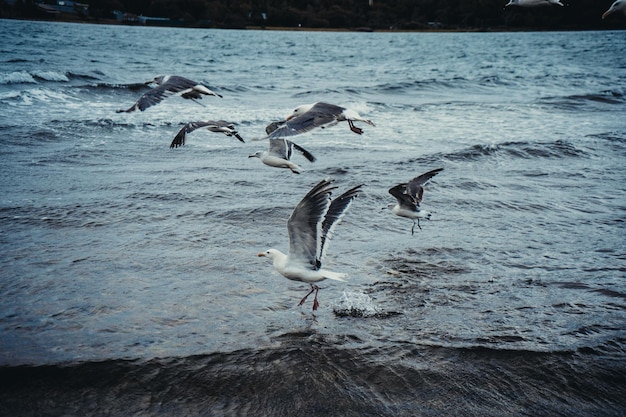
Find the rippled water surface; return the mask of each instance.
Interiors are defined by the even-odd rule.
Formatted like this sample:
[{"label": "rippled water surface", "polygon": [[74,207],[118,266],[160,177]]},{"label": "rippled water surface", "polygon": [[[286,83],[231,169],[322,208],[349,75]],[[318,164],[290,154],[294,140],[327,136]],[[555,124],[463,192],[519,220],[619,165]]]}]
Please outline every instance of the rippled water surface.
[{"label": "rippled water surface", "polygon": [[[493,415],[623,415],[626,405],[626,230],[626,34],[622,32],[524,33],[339,33],[205,30],[81,25],[0,20],[0,253],[0,415],[388,415],[392,416]],[[351,275],[348,283],[323,281],[318,312],[297,304],[309,287],[283,278],[257,253],[272,246],[287,252],[287,217],[307,191],[324,177],[333,178],[340,191],[364,183],[363,191],[338,227],[325,260],[326,268]],[[261,139],[266,125],[287,115],[297,105],[317,101],[336,103],[354,109],[377,124],[358,137],[343,124],[292,138],[318,158],[312,165],[298,154],[293,158],[305,171],[299,175],[266,166],[247,156],[267,146]],[[199,81],[224,96],[203,98],[201,106],[175,96],[143,112],[119,113],[147,90],[140,84],[160,74],[178,74]],[[412,221],[391,215],[389,187],[440,166],[445,169],[427,185],[423,205],[434,214],[411,234]],[[190,134],[184,147],[170,150],[169,143],[185,122],[211,119],[235,122],[246,143],[201,129]]]}]

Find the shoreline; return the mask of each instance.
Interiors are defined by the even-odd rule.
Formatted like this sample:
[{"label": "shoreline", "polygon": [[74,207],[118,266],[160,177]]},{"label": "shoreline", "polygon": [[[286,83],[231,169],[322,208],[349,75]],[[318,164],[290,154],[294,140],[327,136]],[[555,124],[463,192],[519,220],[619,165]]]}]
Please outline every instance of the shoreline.
[{"label": "shoreline", "polygon": [[261,26],[249,25],[241,27],[228,27],[193,25],[169,25],[161,24],[157,25],[145,24],[129,24],[118,21],[114,19],[97,19],[87,20],[78,18],[74,18],[69,15],[63,15],[59,18],[52,19],[38,18],[20,18],[2,17],[0,20],[8,20],[42,22],[59,23],[69,23],[103,25],[138,27],[167,28],[196,29],[237,30],[281,31],[324,32],[339,32],[344,33],[351,32],[374,33],[496,33],[519,32],[558,32],[591,31],[615,31],[626,30],[626,28],[617,28],[613,27],[603,28],[560,28],[556,29],[536,28],[529,28],[494,27],[482,28],[477,27],[457,28],[433,28],[411,29],[377,29],[366,27],[344,28],[288,27],[290,26]]}]

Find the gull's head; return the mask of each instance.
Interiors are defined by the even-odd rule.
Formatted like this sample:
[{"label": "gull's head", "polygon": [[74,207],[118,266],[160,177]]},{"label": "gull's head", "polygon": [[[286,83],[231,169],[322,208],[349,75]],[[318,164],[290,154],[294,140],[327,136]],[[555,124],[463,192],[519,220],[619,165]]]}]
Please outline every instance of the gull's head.
[{"label": "gull's head", "polygon": [[258,253],[257,257],[266,257],[270,259],[274,259],[279,253],[279,251],[275,249],[269,249],[265,251]]},{"label": "gull's head", "polygon": [[166,76],[165,75],[155,76],[152,80],[150,80],[144,83],[146,85],[155,84],[159,85],[163,83]]},{"label": "gull's head", "polygon": [[314,105],[314,102],[313,104],[309,104],[301,105],[295,108],[290,115],[289,115],[285,118],[285,122],[304,113],[310,110]]}]

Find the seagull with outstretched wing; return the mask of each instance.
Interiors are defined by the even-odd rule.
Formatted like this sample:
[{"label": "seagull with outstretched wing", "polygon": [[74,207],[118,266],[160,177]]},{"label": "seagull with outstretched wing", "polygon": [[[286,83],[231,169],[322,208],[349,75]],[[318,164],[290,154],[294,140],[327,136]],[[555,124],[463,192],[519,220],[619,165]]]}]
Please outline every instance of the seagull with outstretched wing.
[{"label": "seagull with outstretched wing", "polygon": [[298,145],[284,138],[277,138],[275,139],[269,139],[269,149],[266,151],[258,151],[248,157],[257,157],[265,164],[269,166],[281,168],[288,168],[294,173],[298,174],[302,171],[301,167],[292,162],[291,159],[294,149],[301,153],[305,158],[313,163],[316,159],[310,152]]},{"label": "seagull with outstretched wing", "polygon": [[125,110],[118,110],[117,113],[126,112],[132,112],[136,110],[143,111],[152,106],[158,104],[166,98],[175,95],[179,95],[185,99],[199,100],[204,95],[223,97],[201,84],[181,76],[173,75],[158,76],[144,84],[148,85],[156,83],[156,86],[141,96],[133,106]]},{"label": "seagull with outstretched wing", "polygon": [[395,215],[412,219],[413,225],[411,231],[414,235],[414,228],[417,220],[418,228],[422,229],[419,223],[420,218],[430,219],[431,213],[420,208],[420,204],[422,201],[424,189],[423,186],[433,177],[443,170],[443,168],[438,168],[418,176],[406,183],[399,184],[389,189],[389,193],[396,198],[397,204],[393,205],[392,211]]},{"label": "seagull with outstretched wing", "polygon": [[233,136],[243,143],[246,143],[235,128],[234,124],[223,120],[218,121],[199,121],[186,123],[179,131],[170,144],[170,148],[176,148],[185,144],[187,134],[188,134],[198,129],[206,127],[210,132],[223,133],[227,136]]},{"label": "seagull with outstretched wing", "polygon": [[362,117],[355,111],[329,103],[317,102],[317,103],[302,105],[294,109],[284,120],[270,123],[266,128],[266,132],[269,138],[275,138],[288,136],[292,136],[307,132],[316,128],[324,128],[332,126],[343,121],[347,121],[351,130],[357,134],[361,135],[364,131],[353,123],[359,121],[375,126],[373,122]]},{"label": "seagull with outstretched wing", "polygon": [[322,268],[322,260],[335,227],[341,220],[354,199],[359,194],[362,184],[352,188],[335,198],[331,200],[332,191],[336,189],[332,184],[332,180],[324,179],[311,189],[294,209],[287,223],[289,238],[289,253],[285,254],[278,250],[271,248],[257,255],[261,257],[267,257],[273,261],[274,268],[287,279],[311,284],[311,290],[302,299],[298,305],[302,305],[310,294],[315,292],[313,310],[317,310],[319,303],[317,299],[317,295],[320,288],[314,284],[325,279],[344,281],[347,274],[333,272]]}]

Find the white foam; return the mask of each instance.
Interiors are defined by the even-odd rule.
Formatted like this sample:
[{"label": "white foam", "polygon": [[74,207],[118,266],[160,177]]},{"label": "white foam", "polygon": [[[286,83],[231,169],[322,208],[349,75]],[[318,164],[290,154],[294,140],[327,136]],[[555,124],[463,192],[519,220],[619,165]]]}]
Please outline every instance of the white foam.
[{"label": "white foam", "polygon": [[339,306],[335,310],[349,313],[352,315],[364,316],[365,317],[379,315],[381,311],[370,297],[366,294],[354,292],[348,292],[344,291],[339,301]]},{"label": "white foam", "polygon": [[38,83],[27,71],[18,71],[15,72],[0,74],[0,84],[9,84],[30,83]]},{"label": "white foam", "polygon": [[66,74],[54,71],[50,71],[36,70],[37,71],[32,71],[32,75],[39,78],[49,81],[69,82],[69,79]]}]

